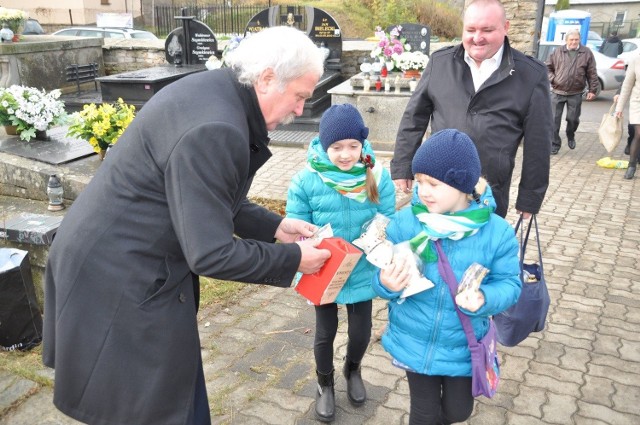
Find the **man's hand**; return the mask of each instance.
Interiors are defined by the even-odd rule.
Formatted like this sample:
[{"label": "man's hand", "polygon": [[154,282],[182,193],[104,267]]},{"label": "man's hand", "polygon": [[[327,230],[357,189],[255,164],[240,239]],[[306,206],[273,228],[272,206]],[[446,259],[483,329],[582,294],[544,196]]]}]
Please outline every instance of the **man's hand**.
[{"label": "man's hand", "polygon": [[410,281],[410,269],[406,263],[408,260],[406,256],[401,256],[393,261],[389,266],[381,270],[380,275],[380,283],[388,289],[395,292],[400,291],[407,287]]},{"label": "man's hand", "polygon": [[587,92],[586,99],[588,101],[590,101],[596,98],[595,94],[590,92],[588,94]]},{"label": "man's hand", "polygon": [[307,274],[312,274],[317,272],[331,256],[331,252],[326,249],[317,249],[316,247],[322,241],[319,239],[307,239],[307,240],[295,242],[300,246],[301,252],[301,259],[298,271]]},{"label": "man's hand", "polygon": [[398,179],[393,181],[396,188],[396,189],[404,193],[409,193],[411,190],[413,182],[413,180],[409,179]]},{"label": "man's hand", "polygon": [[276,231],[275,236],[276,239],[284,243],[291,243],[302,240],[306,238],[311,237],[317,228],[317,226],[302,220],[289,218],[284,218],[281,222]]},{"label": "man's hand", "polygon": [[516,210],[518,214],[522,215],[523,221],[528,220],[530,219],[533,214],[528,212],[524,212],[517,210]]}]

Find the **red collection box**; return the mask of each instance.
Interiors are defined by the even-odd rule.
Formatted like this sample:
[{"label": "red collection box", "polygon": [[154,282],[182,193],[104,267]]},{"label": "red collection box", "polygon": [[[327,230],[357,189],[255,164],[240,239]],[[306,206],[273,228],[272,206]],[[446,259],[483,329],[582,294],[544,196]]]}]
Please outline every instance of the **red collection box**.
[{"label": "red collection box", "polygon": [[320,305],[334,302],[338,294],[362,255],[360,250],[342,238],[332,237],[323,239],[318,246],[319,249],[329,249],[331,252],[331,256],[317,273],[311,274],[303,274],[295,289],[299,293],[315,305]]}]

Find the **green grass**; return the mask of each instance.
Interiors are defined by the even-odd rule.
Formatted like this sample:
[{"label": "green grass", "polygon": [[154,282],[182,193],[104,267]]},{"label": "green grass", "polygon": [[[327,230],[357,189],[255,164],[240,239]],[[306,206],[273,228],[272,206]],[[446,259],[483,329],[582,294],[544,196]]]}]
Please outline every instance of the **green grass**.
[{"label": "green grass", "polygon": [[245,284],[236,282],[219,280],[201,276],[200,279],[200,309],[202,310],[208,307],[218,304],[224,304],[230,300],[247,285]]},{"label": "green grass", "polygon": [[0,369],[7,372],[35,382],[43,386],[49,387],[53,386],[53,381],[50,379],[39,374],[45,367],[42,363],[42,346],[40,345],[29,351],[25,352],[18,351],[4,352],[0,352]]}]

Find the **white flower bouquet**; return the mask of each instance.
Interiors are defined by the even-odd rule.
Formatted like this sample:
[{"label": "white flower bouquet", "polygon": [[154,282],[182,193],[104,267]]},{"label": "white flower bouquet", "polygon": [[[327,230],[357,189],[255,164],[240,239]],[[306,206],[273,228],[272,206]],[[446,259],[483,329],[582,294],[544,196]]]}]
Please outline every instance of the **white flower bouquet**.
[{"label": "white flower bouquet", "polygon": [[426,67],[430,58],[425,54],[419,51],[406,51],[398,55],[394,55],[394,60],[396,65],[399,69],[403,71],[414,70],[423,71]]},{"label": "white flower bouquet", "polygon": [[28,141],[36,136],[36,131],[44,131],[57,124],[62,124],[66,117],[64,102],[59,100],[61,93],[58,89],[48,92],[34,88],[17,85],[13,85],[8,88],[0,89],[0,125],[15,126],[22,140]]}]

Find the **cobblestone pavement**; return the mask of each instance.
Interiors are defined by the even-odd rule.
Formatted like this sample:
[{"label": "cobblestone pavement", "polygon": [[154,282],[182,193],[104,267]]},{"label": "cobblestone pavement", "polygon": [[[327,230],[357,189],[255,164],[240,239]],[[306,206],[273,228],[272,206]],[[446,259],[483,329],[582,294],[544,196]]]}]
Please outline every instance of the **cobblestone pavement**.
[{"label": "cobblestone pavement", "polygon": [[[547,327],[543,332],[532,335],[516,348],[500,348],[502,376],[498,394],[492,399],[478,398],[471,418],[466,423],[471,425],[524,424],[632,425],[640,423],[640,179],[623,180],[624,170],[600,168],[595,161],[607,155],[597,141],[596,124],[582,123],[577,139],[577,149],[570,150],[564,145],[559,154],[552,157],[551,183],[539,219],[547,282],[552,300]],[[205,373],[214,424],[313,424],[315,384],[313,356],[314,308],[293,290],[247,285],[238,301],[224,308],[202,311],[199,318]],[[389,357],[377,341],[372,342],[362,364],[369,399],[361,408],[353,408],[346,398],[344,378],[336,372],[337,424],[408,424],[408,386],[403,373],[390,364]],[[76,424],[52,408],[52,390],[0,372],[0,411],[13,405],[0,419],[1,424]],[[290,178],[304,163],[304,149],[274,146],[274,156],[256,178],[251,194],[284,200]],[[346,322],[341,320],[335,355],[336,370],[341,369],[346,343]],[[374,330],[379,329],[386,321],[386,307],[383,301],[374,301]],[[511,197],[514,203],[520,173],[517,163]],[[612,156],[623,159],[620,145]],[[511,212],[507,219],[516,222]],[[388,164],[389,157],[379,156]]]}]

